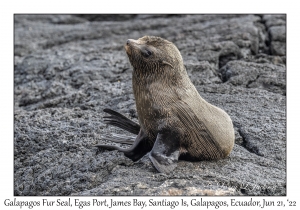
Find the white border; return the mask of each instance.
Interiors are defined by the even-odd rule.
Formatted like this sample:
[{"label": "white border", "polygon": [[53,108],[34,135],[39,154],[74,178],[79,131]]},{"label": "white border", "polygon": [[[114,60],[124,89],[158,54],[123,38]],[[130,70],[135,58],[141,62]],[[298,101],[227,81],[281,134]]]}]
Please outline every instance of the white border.
[{"label": "white border", "polygon": [[[16,13],[202,13],[287,13],[287,102],[287,158],[288,162],[287,172],[288,176],[287,183],[287,197],[272,197],[280,200],[285,199],[296,200],[299,207],[300,203],[297,195],[300,187],[297,176],[300,172],[299,167],[299,133],[297,132],[299,129],[299,86],[299,51],[298,47],[299,43],[299,19],[298,4],[291,2],[278,2],[269,0],[265,1],[258,0],[246,1],[211,1],[170,1],[147,0],[131,1],[99,1],[65,1],[57,0],[47,1],[28,0],[24,1],[10,1],[9,3],[1,2],[1,31],[0,35],[1,46],[0,85],[1,97],[1,123],[0,127],[1,131],[1,200],[0,200],[2,207],[5,198],[13,199],[13,66],[13,14]],[[42,199],[42,197],[17,197],[23,200],[29,200]],[[232,197],[207,197],[207,199],[229,199]],[[133,197],[113,197],[122,200],[133,199]],[[148,200],[150,197],[140,197],[138,198]],[[63,197],[50,197],[55,200]],[[176,200],[181,198],[177,197],[172,199]],[[87,199],[93,199],[89,197],[83,197]]]}]

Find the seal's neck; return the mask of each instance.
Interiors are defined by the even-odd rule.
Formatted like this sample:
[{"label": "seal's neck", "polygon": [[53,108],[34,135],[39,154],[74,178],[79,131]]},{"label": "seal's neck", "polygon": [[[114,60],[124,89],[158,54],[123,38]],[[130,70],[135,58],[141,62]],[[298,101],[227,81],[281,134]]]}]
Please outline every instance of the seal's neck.
[{"label": "seal's neck", "polygon": [[144,86],[150,84],[157,82],[162,83],[167,85],[169,83],[181,83],[181,79],[185,81],[190,79],[189,78],[186,71],[184,66],[175,66],[175,68],[172,68],[172,67],[168,65],[163,65],[165,66],[158,66],[154,68],[148,68],[148,66],[146,66],[139,68],[134,68],[133,71],[132,75],[133,81],[133,85],[139,85],[137,84],[144,85]]}]

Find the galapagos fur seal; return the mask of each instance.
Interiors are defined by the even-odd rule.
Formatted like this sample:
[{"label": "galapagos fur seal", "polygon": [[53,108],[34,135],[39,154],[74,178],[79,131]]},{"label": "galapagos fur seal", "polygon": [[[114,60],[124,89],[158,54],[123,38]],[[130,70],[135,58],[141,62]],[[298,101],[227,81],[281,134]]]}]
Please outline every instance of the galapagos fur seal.
[{"label": "galapagos fur seal", "polygon": [[[149,36],[145,36],[137,40],[129,39],[124,46],[130,62],[133,67],[132,84],[135,98],[139,124],[134,122],[117,112],[109,109],[103,110],[110,115],[105,117],[105,122],[112,125],[119,127],[137,135],[135,141],[129,141],[130,148],[126,149],[112,145],[95,145],[98,147],[113,150],[117,150],[123,152],[125,156],[135,161],[139,159],[149,152],[149,156],[154,166],[159,172],[168,173],[172,171],[176,166],[179,159],[183,159],[192,161],[207,160],[215,160],[227,157],[231,151],[234,145],[234,131],[232,122],[228,114],[219,108],[205,101],[199,94],[195,87],[190,80],[184,66],[182,57],[176,46],[171,42],[159,37]],[[122,142],[122,139],[110,139],[116,142]]]}]

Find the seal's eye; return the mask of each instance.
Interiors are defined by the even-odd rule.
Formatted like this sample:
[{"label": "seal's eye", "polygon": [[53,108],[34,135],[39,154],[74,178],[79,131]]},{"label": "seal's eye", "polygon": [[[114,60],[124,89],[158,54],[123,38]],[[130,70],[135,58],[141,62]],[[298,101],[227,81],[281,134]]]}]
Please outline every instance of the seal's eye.
[{"label": "seal's eye", "polygon": [[146,49],[145,49],[141,51],[141,54],[146,58],[147,58],[152,55],[152,52],[150,50]]}]

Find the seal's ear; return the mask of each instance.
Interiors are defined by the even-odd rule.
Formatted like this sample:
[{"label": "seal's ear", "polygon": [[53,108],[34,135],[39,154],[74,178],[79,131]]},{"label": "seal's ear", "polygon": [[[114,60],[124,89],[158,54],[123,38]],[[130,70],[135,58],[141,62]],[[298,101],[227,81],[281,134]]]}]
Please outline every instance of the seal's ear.
[{"label": "seal's ear", "polygon": [[168,65],[172,68],[174,68],[171,64],[165,61],[162,61],[163,66],[164,65]]}]

